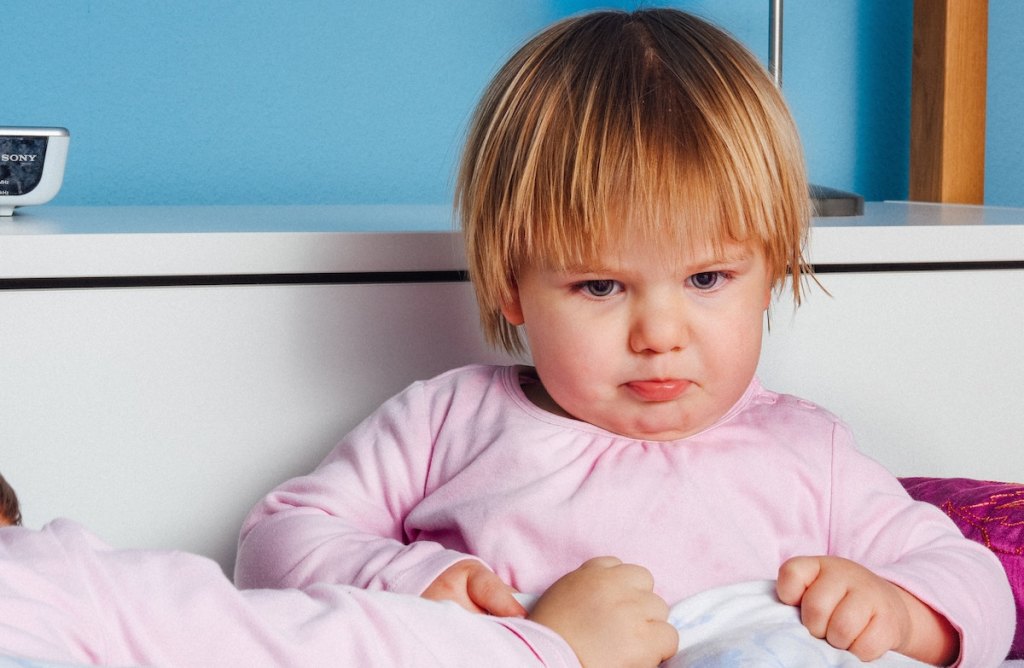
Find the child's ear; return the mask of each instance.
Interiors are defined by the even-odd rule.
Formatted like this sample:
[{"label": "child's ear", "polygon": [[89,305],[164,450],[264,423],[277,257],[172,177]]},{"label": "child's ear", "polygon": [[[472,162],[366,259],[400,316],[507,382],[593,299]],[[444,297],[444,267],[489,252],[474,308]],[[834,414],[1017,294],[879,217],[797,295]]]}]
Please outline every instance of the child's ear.
[{"label": "child's ear", "polygon": [[510,294],[508,299],[501,304],[501,312],[504,317],[511,325],[516,326],[522,325],[525,321],[523,314],[517,285],[512,284]]}]

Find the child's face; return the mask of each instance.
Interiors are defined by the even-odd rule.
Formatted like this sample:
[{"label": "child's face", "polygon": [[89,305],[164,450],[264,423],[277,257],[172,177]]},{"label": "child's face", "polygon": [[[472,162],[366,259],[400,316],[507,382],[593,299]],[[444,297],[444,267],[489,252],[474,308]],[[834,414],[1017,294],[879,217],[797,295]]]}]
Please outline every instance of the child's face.
[{"label": "child's face", "polygon": [[579,419],[616,433],[638,439],[673,440],[699,432],[723,416],[741,396],[754,376],[760,352],[764,314],[770,300],[771,287],[763,251],[753,244],[725,243],[719,256],[709,248],[688,249],[668,248],[653,242],[638,241],[603,250],[591,265],[564,271],[529,265],[521,270],[513,300],[502,309],[511,324],[523,324],[542,386],[528,395],[541,407]]}]

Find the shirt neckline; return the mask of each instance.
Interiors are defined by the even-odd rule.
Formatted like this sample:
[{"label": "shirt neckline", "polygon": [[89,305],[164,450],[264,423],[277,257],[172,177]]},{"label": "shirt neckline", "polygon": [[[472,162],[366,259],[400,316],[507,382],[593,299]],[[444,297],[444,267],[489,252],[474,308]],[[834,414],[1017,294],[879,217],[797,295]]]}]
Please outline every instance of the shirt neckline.
[{"label": "shirt neckline", "polygon": [[554,414],[539,407],[527,397],[522,387],[521,378],[525,376],[537,379],[535,368],[528,365],[510,365],[502,368],[501,381],[510,400],[531,417],[560,428],[599,435],[610,439],[640,443],[668,444],[681,443],[697,438],[708,432],[717,428],[729,421],[745,409],[752,399],[762,388],[756,375],[751,381],[741,396],[730,409],[712,424],[693,434],[679,439],[664,440],[640,439],[619,434],[581,420]]}]

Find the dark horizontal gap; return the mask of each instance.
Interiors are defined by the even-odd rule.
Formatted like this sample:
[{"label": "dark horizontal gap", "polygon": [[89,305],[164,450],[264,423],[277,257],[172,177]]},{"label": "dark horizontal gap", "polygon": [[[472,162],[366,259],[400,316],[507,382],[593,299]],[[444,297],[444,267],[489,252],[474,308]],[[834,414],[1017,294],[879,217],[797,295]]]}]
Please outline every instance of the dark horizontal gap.
[{"label": "dark horizontal gap", "polygon": [[895,272],[928,272],[951,271],[1004,270],[1024,269],[1024,260],[1011,260],[1007,261],[961,261],[931,262],[836,264],[821,264],[813,265],[814,272],[819,274],[840,273],[872,273]]},{"label": "dark horizontal gap", "polygon": [[[0,279],[0,290],[82,289],[251,285],[351,285],[462,282],[469,280],[464,270],[437,270],[432,271],[336,272],[298,273],[182,275],[152,276],[66,277],[16,278]],[[897,272],[917,272],[1024,269],[1024,261],[979,261],[973,262],[873,263],[865,264],[822,264],[813,266],[816,274]]]},{"label": "dark horizontal gap", "polygon": [[466,272],[459,270],[441,270],[437,271],[339,272],[250,274],[173,275],[161,276],[60,277],[0,279],[0,290],[37,289],[80,289],[103,288],[167,287],[254,285],[345,285],[460,282],[468,280]]}]

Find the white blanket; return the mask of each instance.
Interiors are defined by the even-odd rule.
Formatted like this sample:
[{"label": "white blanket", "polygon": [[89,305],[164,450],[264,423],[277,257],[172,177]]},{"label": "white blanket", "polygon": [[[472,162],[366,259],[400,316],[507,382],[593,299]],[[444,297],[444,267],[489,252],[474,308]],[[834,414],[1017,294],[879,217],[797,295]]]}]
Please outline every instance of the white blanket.
[{"label": "white blanket", "polygon": [[[687,668],[748,665],[765,666],[847,667],[866,665],[852,653],[834,648],[826,642],[812,636],[800,622],[798,609],[779,602],[774,592],[774,582],[766,580],[741,583],[703,592],[679,603],[672,608],[669,620],[680,632],[679,654],[662,664],[667,668]],[[924,664],[890,651],[870,665],[893,667],[920,666]]]},{"label": "white blanket", "polygon": [[[842,668],[867,665],[850,652],[834,648],[826,642],[812,636],[800,622],[798,608],[780,603],[775,595],[774,580],[746,582],[717,588],[692,596],[672,606],[669,621],[679,630],[680,642],[677,654],[662,664],[663,668],[721,668],[738,666],[819,668],[830,667]],[[927,665],[890,651],[869,665],[894,668]],[[528,610],[537,597],[520,595],[520,600]]]}]

